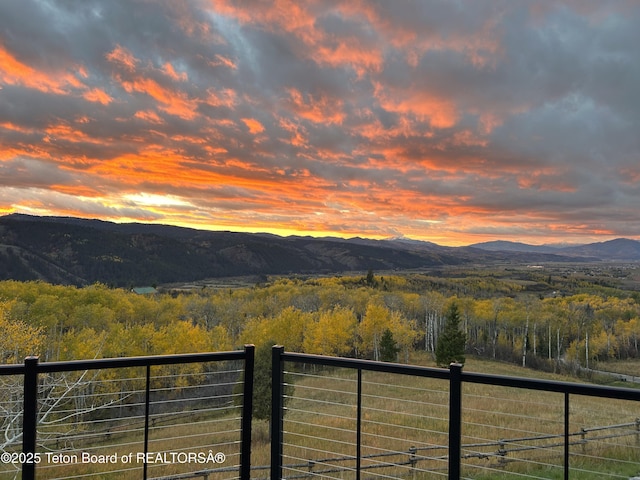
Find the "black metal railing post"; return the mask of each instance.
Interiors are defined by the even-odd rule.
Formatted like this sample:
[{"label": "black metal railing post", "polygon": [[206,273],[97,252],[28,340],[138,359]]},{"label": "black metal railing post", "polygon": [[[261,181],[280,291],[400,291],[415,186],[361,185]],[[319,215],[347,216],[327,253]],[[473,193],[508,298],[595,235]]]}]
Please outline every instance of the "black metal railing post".
[{"label": "black metal railing post", "polygon": [[22,465],[22,478],[25,480],[34,480],[35,476],[35,463],[37,420],[38,388],[38,367],[39,357],[35,356],[26,357],[24,362],[25,366],[23,393],[23,443],[22,450],[25,455],[25,461]]},{"label": "black metal railing post", "polygon": [[564,480],[569,480],[569,467],[570,445],[570,414],[569,393],[565,391],[564,396]]},{"label": "black metal railing post", "polygon": [[448,477],[449,480],[459,480],[461,472],[461,422],[462,373],[462,365],[458,363],[450,363],[450,382],[449,405],[449,444],[448,467],[449,472]]},{"label": "black metal railing post", "polygon": [[272,348],[272,404],[271,427],[271,480],[278,480],[282,478],[283,435],[283,402],[284,380],[284,371],[282,357],[284,350],[284,346],[274,345]]},{"label": "black metal railing post", "polygon": [[362,439],[362,369],[358,368],[357,373],[357,407],[356,430],[356,480],[360,480],[361,476],[361,461]]},{"label": "black metal railing post", "polygon": [[148,454],[149,432],[150,403],[150,380],[151,376],[150,371],[151,365],[147,364],[146,367],[145,400],[144,432],[144,447],[143,480],[147,480],[148,468],[147,456]]},{"label": "black metal railing post", "polygon": [[250,480],[252,428],[253,404],[253,385],[254,369],[255,349],[255,345],[245,345],[244,349],[245,353],[244,370],[243,397],[242,416],[241,439],[240,466],[240,480]]}]

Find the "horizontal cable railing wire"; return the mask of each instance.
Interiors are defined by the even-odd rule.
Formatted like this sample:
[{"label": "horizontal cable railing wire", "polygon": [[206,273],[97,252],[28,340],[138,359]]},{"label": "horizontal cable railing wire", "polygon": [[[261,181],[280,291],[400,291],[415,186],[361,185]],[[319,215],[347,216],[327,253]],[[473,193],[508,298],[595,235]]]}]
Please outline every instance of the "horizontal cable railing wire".
[{"label": "horizontal cable railing wire", "polygon": [[[484,453],[467,453],[462,458],[491,458],[505,460],[509,454],[526,451],[540,451],[547,452],[555,447],[561,447],[565,444],[559,440],[565,436],[561,434],[532,437],[513,438],[479,444],[462,444],[463,449],[467,450],[479,447],[491,447],[495,449]],[[299,475],[289,476],[285,478],[306,478],[312,476],[325,476],[329,473],[348,472],[354,472],[353,467],[338,465],[347,462],[355,462],[356,456],[352,455],[325,457],[320,456],[311,460],[306,457],[300,457],[289,454],[285,457],[298,462],[284,465],[285,469],[299,471]],[[447,447],[443,445],[437,446],[411,448],[406,450],[362,455],[362,459],[371,460],[393,457],[404,457],[404,460],[389,462],[380,461],[362,467],[363,470],[388,467],[413,466],[414,470],[426,472],[431,470],[416,468],[417,463],[429,460],[447,461],[447,453],[439,455],[419,455],[420,452],[430,451],[435,452],[446,452]],[[591,431],[600,431],[610,429],[623,429],[636,426],[636,422],[625,424],[597,427],[586,429],[571,433],[571,437],[580,437]],[[571,446],[582,445],[601,440],[604,436],[599,436],[591,439],[583,439],[570,442]],[[605,435],[606,438],[616,438],[639,435],[634,429],[618,434]],[[504,472],[499,463],[492,466],[479,467],[485,471]],[[334,452],[308,447],[303,447],[306,452],[315,452],[326,455]],[[558,465],[538,461],[526,460],[527,462],[543,467],[553,467]],[[543,445],[530,445],[523,442],[554,440],[557,442]],[[525,474],[512,471],[512,475],[530,478],[543,478],[530,473]],[[629,478],[623,476],[602,472],[603,476],[608,476],[614,478]],[[637,461],[622,461],[631,465],[638,466]],[[526,461],[513,458],[513,461]],[[308,436],[310,440],[318,437]],[[301,468],[308,469],[302,473]],[[586,472],[590,470],[580,469]],[[297,446],[293,444],[288,446]]]},{"label": "horizontal cable railing wire", "polygon": [[[463,462],[467,467],[467,472],[480,471],[503,471],[507,464],[511,465],[510,469],[536,476],[533,472],[542,470],[562,472],[564,468],[563,459],[565,448],[569,448],[572,471],[577,471],[584,459],[594,466],[598,476],[609,476],[608,470],[616,468],[629,471],[629,474],[614,474],[612,478],[628,478],[640,472],[611,455],[593,455],[602,445],[603,437],[622,440],[635,433],[636,420],[625,424],[616,424],[610,421],[619,420],[618,415],[628,413],[633,414],[638,404],[627,404],[628,408],[617,411],[607,408],[611,401],[603,402],[593,398],[595,410],[584,413],[577,421],[581,424],[599,421],[603,418],[612,423],[601,427],[572,427],[566,434],[563,427],[564,413],[561,403],[561,397],[557,397],[555,403],[549,394],[531,393],[526,402],[520,401],[526,408],[527,415],[512,412],[517,406],[517,402],[506,408],[509,403],[503,395],[491,388],[496,399],[492,399],[493,410],[498,416],[493,426],[483,422],[470,422],[467,418],[476,418],[482,414],[482,409],[470,408],[469,416],[465,417],[464,428],[468,430],[484,430],[484,436],[465,434],[462,442],[474,439],[477,444],[463,445]],[[636,448],[625,441],[626,454],[639,458]],[[474,398],[482,399],[482,395],[473,397],[465,396],[465,403],[474,404]],[[578,399],[575,395],[570,416],[571,423],[575,425],[573,406]],[[542,404],[535,398],[541,396],[547,399],[546,404]],[[485,462],[464,462],[472,459],[485,459]],[[601,410],[609,410],[609,414],[598,416]],[[595,435],[608,430],[605,434]]]},{"label": "horizontal cable railing wire", "polygon": [[[354,414],[356,408],[357,380],[331,377],[331,385],[314,386],[313,382],[327,382],[327,375],[312,374],[308,376],[303,373],[286,370],[285,375],[289,378],[295,375],[294,390],[295,394],[286,398],[284,425],[285,468],[286,478],[302,478],[312,476],[323,478],[341,478],[345,475],[356,475],[356,456],[353,448],[354,438],[339,439],[335,436],[328,438],[322,431],[343,434],[352,432],[356,421]],[[393,428],[413,433],[424,433],[425,429],[418,429],[413,424],[418,420],[443,422],[443,417],[416,413],[414,409],[425,407],[425,395],[438,394],[438,401],[431,402],[431,407],[441,408],[448,395],[443,389],[416,387],[414,382],[413,386],[403,385],[398,387],[423,398],[422,402],[413,399],[384,397],[379,393],[360,394],[363,402],[362,410],[365,416],[374,415],[383,421],[368,419],[362,423],[362,429]],[[397,448],[398,442],[404,441],[408,445],[416,442],[408,442],[397,435],[383,435],[362,430],[362,449],[360,469],[372,478],[396,478],[422,470],[418,464],[419,460],[440,462],[440,466],[431,469],[446,477],[446,456],[442,459],[437,455],[425,456],[415,450],[405,451]],[[362,388],[374,392],[389,385],[385,382],[367,380],[361,382]],[[383,408],[386,400],[397,400],[395,407],[402,406],[402,410]],[[367,444],[366,437],[380,441],[384,440],[394,446]],[[334,407],[347,409],[348,415],[339,413],[322,411]],[[294,430],[298,427],[311,429],[307,435]],[[331,425],[336,421],[347,422],[342,426]],[[314,455],[313,461],[305,460],[305,456]],[[398,416],[401,420],[390,420],[390,415]],[[398,471],[398,467],[406,468],[404,474]],[[437,432],[445,438],[446,432]],[[349,389],[339,391],[338,386]],[[317,423],[328,420],[329,424]],[[341,445],[352,451],[346,452]],[[342,399],[336,400],[336,395],[340,395]],[[302,420],[295,420],[299,414]],[[399,425],[402,420],[406,425]],[[369,406],[364,404],[374,402]]]}]

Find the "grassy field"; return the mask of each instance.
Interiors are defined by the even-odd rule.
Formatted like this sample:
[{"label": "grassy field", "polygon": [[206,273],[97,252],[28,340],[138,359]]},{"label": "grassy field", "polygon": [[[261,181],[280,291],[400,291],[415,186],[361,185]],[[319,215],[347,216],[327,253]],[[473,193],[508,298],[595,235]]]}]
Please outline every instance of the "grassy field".
[{"label": "grassy field", "polygon": [[640,377],[640,360],[614,360],[612,361],[602,362],[597,364],[595,368],[601,370],[616,373],[633,376]]}]

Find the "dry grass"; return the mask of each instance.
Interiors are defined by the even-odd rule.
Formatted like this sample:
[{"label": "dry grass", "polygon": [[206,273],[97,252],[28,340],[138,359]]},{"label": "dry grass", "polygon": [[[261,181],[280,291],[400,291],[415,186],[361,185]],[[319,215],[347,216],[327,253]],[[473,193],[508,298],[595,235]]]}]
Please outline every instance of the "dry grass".
[{"label": "dry grass", "polygon": [[640,360],[623,360],[609,361],[598,364],[595,368],[600,370],[627,375],[631,376],[640,377]]}]

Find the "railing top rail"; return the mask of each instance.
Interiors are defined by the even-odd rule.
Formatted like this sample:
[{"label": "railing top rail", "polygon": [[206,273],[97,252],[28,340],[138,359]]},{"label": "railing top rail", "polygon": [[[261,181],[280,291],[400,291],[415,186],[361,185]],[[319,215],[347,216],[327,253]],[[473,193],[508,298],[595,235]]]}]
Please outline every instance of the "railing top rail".
[{"label": "railing top rail", "polygon": [[[50,362],[37,363],[37,372],[46,373],[83,370],[91,370],[107,368],[115,368],[138,367],[218,361],[243,360],[246,355],[246,346],[244,350],[221,352],[216,352],[146,356],[113,358],[82,360]],[[0,365],[0,375],[14,375],[25,374],[25,364],[18,365]]]},{"label": "railing top rail", "polygon": [[307,354],[284,352],[281,357],[284,361],[295,362],[337,367],[357,369],[382,372],[425,377],[443,379],[449,379],[450,371],[446,369],[416,366],[387,362],[380,362],[368,360]]},{"label": "railing top rail", "polygon": [[505,376],[501,375],[477,373],[473,372],[462,372],[462,381],[472,383],[530,389],[561,393],[565,393],[598,397],[640,401],[640,389],[607,386],[539,379]]},{"label": "railing top rail", "polygon": [[24,364],[18,364],[14,365],[0,365],[0,376],[5,375],[24,375],[25,369],[25,368]]}]

